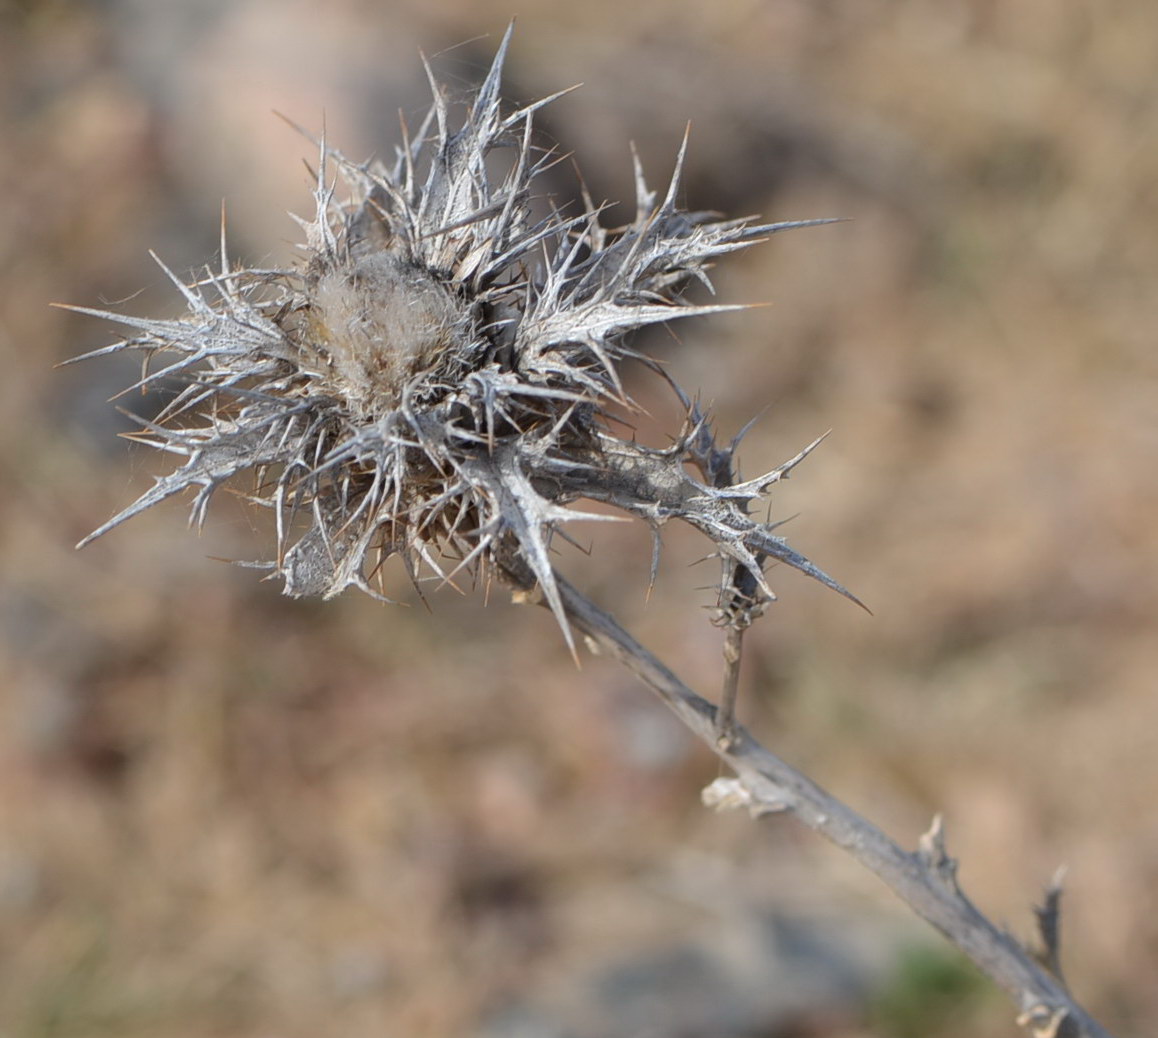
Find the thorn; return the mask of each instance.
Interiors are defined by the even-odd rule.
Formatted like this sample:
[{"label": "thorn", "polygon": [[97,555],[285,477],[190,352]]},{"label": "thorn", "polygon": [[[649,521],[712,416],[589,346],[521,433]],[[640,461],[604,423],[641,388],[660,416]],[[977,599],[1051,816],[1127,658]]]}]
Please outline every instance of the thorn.
[{"label": "thorn", "polygon": [[933,818],[930,828],[920,837],[919,850],[922,854],[931,860],[935,860],[938,856],[943,856],[945,851],[943,817],[941,813],[936,813]]},{"label": "thorn", "polygon": [[683,169],[685,162],[690,135],[691,125],[690,120],[686,125],[684,135],[676,159],[673,172],[665,198],[659,208],[658,212],[672,212],[676,208],[675,199],[680,187]]},{"label": "thorn", "polygon": [[1067,1007],[1061,1006],[1053,1009],[1043,1004],[1038,1004],[1018,1016],[1016,1020],[1018,1026],[1031,1028],[1034,1038],[1058,1038],[1063,1033],[1061,1029],[1071,1015]]},{"label": "thorn", "polygon": [[[792,470],[813,452],[830,434],[832,430],[828,430],[812,442],[792,458],[775,469],[757,478],[726,488],[733,496],[756,496],[766,493],[770,486],[789,477]],[[749,427],[745,427],[739,435],[746,433]],[[733,440],[733,448],[739,440]]]},{"label": "thorn", "polygon": [[942,814],[935,815],[929,830],[919,838],[917,856],[920,863],[933,873],[946,885],[956,891],[958,887],[956,878],[957,862],[947,852]]},{"label": "thorn", "polygon": [[658,527],[652,523],[649,527],[652,539],[652,551],[648,585],[644,601],[650,602],[652,592],[657,578],[662,544]]},{"label": "thorn", "polygon": [[221,200],[220,233],[221,275],[222,280],[228,279],[232,273],[230,266],[228,257],[227,238],[227,219],[226,202],[224,198]]},{"label": "thorn", "polygon": [[746,234],[771,235],[782,231],[847,222],[851,222],[852,218],[846,217],[830,217],[828,218],[817,218],[804,220],[784,221],[747,228]]},{"label": "thorn", "polygon": [[738,431],[732,439],[730,445],[730,451],[734,453],[738,448],[741,442],[751,430],[771,409],[772,404],[766,404]]},{"label": "thorn", "polygon": [[1060,959],[1061,949],[1061,903],[1064,878],[1068,869],[1063,865],[1058,868],[1046,889],[1042,904],[1033,906],[1040,944],[1033,952],[1034,958],[1057,979],[1064,989],[1066,984],[1062,971]]}]

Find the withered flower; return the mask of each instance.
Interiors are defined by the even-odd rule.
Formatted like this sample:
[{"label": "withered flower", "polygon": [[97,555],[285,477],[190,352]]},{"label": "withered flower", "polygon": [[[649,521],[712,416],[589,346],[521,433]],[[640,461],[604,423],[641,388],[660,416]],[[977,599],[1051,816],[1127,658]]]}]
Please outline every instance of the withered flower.
[{"label": "withered flower", "polygon": [[[276,516],[277,544],[273,559],[263,564],[283,579],[286,594],[333,596],[352,585],[372,594],[381,563],[396,554],[415,580],[427,569],[444,581],[488,569],[526,591],[536,584],[571,640],[550,556],[552,538],[571,520],[608,518],[567,507],[580,499],[598,500],[657,528],[673,517],[699,528],[725,562],[724,592],[742,577],[756,596],[772,597],[762,570],[766,559],[777,559],[847,593],[747,510],[806,453],[755,480],[734,481],[730,448],[717,448],[704,417],[673,384],[689,416],[673,445],[659,450],[637,443],[611,413],[631,408],[619,369],[632,358],[665,379],[660,367],[625,344],[630,333],[646,325],[735,308],[687,303],[679,292],[691,279],[706,283],[710,261],[780,230],[825,220],[761,225],[678,209],[679,165],[662,200],[647,186],[636,158],[636,212],[628,225],[610,230],[589,198],[580,213],[534,212],[536,178],[558,158],[534,143],[533,114],[560,94],[509,112],[500,101],[500,78],[511,30],[460,124],[432,74],[433,106],[416,133],[406,133],[392,164],[352,162],[322,142],[313,219],[305,222],[305,262],[295,270],[235,269],[222,251],[221,267],[188,286],[170,273],[189,309],[175,321],[84,310],[131,327],[132,336],[87,356],[130,350],[146,355],[146,371],[133,388],[180,387],[156,419],[140,419],[140,438],[186,461],[86,539],[82,545],[177,492],[195,489],[191,519],[200,526],[215,490],[248,475],[247,497]],[[329,170],[339,171],[350,198],[339,200]]]}]

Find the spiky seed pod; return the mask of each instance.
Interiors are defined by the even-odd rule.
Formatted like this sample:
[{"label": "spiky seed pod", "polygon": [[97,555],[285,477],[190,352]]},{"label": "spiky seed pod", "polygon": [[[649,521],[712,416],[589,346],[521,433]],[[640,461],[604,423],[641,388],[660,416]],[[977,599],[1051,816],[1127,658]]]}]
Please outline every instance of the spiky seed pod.
[{"label": "spiky seed pod", "polygon": [[[710,476],[716,447],[703,417],[683,398],[690,418],[672,448],[657,451],[615,434],[608,409],[627,406],[619,366],[634,354],[624,339],[645,325],[736,308],[689,304],[677,293],[690,278],[706,282],[710,261],[779,230],[822,221],[760,225],[677,208],[681,153],[666,196],[658,203],[635,160],[636,214],[627,226],[610,231],[589,199],[579,214],[532,215],[532,187],[555,157],[533,143],[533,113],[560,94],[508,113],[500,101],[500,76],[511,35],[509,28],[486,78],[458,126],[432,74],[433,107],[416,134],[407,133],[392,165],[353,163],[321,142],[313,220],[304,221],[306,262],[296,270],[234,269],[223,250],[221,268],[188,286],[166,270],[185,298],[189,312],[177,320],[153,320],[85,309],[131,327],[132,336],[92,355],[128,350],[144,353],[147,373],[131,388],[180,387],[156,420],[139,419],[144,441],[187,460],[81,544],[178,492],[193,488],[192,522],[201,524],[214,491],[249,474],[251,500],[274,511],[277,553],[265,566],[282,578],[286,594],[333,596],[352,585],[377,596],[372,584],[383,560],[397,554],[415,580],[425,567],[444,580],[488,566],[516,584],[537,583],[571,642],[549,555],[552,537],[566,521],[610,518],[566,507],[581,497],[603,502],[656,528],[676,517],[702,530],[732,569],[738,564],[765,597],[764,559],[779,559],[848,594],[747,512],[748,507],[805,455],[753,481],[720,486]],[[339,202],[329,169],[338,170],[351,196]],[[701,467],[703,483],[688,474],[688,461]],[[496,177],[494,160],[507,155],[506,170]]]}]

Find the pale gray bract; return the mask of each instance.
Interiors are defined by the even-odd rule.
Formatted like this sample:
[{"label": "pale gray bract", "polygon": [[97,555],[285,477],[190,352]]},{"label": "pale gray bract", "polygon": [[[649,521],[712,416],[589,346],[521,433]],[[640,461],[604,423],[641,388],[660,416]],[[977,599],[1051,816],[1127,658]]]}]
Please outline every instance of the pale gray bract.
[{"label": "pale gray bract", "polygon": [[[533,114],[558,94],[509,113],[500,100],[500,77],[511,34],[508,29],[487,77],[457,126],[443,91],[431,75],[434,103],[422,126],[406,137],[392,165],[353,163],[322,142],[312,221],[304,221],[306,262],[298,270],[233,269],[222,246],[222,267],[189,286],[170,274],[187,301],[188,314],[176,320],[153,320],[87,309],[135,329],[133,336],[88,357],[132,349],[162,360],[132,388],[181,387],[156,420],[139,419],[146,442],[187,460],[81,544],[180,491],[194,489],[192,520],[200,524],[215,490],[248,475],[248,497],[276,515],[277,549],[267,567],[283,579],[286,594],[333,596],[352,585],[369,593],[383,560],[397,554],[415,580],[425,566],[446,581],[488,567],[523,589],[536,583],[571,641],[549,553],[552,537],[569,520],[617,518],[569,509],[580,497],[602,502],[658,528],[672,517],[689,523],[708,536],[730,572],[746,572],[761,596],[772,597],[763,575],[764,559],[778,559],[848,594],[747,510],[808,451],[759,479],[732,484],[729,448],[717,449],[702,415],[675,386],[689,417],[673,446],[661,451],[617,434],[608,410],[632,407],[621,382],[621,363],[635,358],[664,378],[657,365],[624,344],[629,333],[649,324],[736,308],[689,304],[678,292],[691,278],[706,283],[710,261],[781,230],[827,220],[761,225],[677,208],[681,154],[667,194],[658,203],[636,160],[636,211],[629,225],[609,230],[590,199],[579,214],[531,212],[537,176],[558,159],[534,143]],[[351,198],[339,202],[328,169],[338,170]],[[506,172],[495,177],[493,161],[506,154]]]}]

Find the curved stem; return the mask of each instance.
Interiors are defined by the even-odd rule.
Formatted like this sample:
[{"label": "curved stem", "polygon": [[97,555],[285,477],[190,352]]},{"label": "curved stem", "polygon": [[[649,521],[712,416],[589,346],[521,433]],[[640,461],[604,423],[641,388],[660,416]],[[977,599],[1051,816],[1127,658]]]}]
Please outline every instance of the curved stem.
[{"label": "curved stem", "polygon": [[567,619],[606,653],[616,658],[648,685],[698,738],[710,747],[738,775],[740,800],[756,814],[785,810],[847,852],[886,883],[896,895],[944,935],[1019,1004],[1019,1023],[1031,1029],[1036,1038],[1111,1038],[1110,1034],[1076,1003],[1059,978],[1050,974],[1020,942],[986,918],[960,889],[956,879],[956,863],[946,853],[939,819],[914,852],[904,851],[881,830],[753,739],[746,730],[735,724],[731,740],[719,739],[716,707],[686,685],[607,614],[560,576],[556,580]]}]

